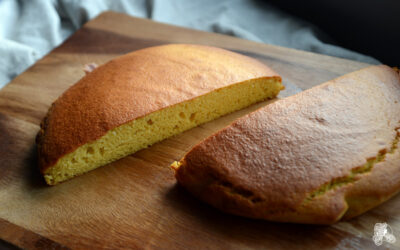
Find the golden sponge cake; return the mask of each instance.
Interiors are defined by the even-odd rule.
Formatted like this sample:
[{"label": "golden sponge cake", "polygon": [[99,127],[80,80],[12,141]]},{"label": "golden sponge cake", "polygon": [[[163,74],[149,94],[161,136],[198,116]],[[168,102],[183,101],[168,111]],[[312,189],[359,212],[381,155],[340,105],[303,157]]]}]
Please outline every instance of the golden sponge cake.
[{"label": "golden sponge cake", "polygon": [[321,224],[331,224],[343,218],[351,218],[366,211],[388,199],[400,190],[400,152],[398,148],[400,132],[400,81],[399,74],[387,66],[373,66],[346,75],[290,97],[277,101],[235,121],[229,126],[206,139],[197,145],[180,161],[173,164],[178,182],[201,199],[226,212],[248,217],[265,219],[274,221]]},{"label": "golden sponge cake", "polygon": [[40,169],[47,183],[53,185],[133,153],[156,142],[228,113],[266,99],[275,97],[283,87],[279,76],[269,68],[254,59],[218,48],[195,45],[173,44],[142,49],[117,58],[95,69],[70,88],[54,102],[43,122],[37,137]]}]

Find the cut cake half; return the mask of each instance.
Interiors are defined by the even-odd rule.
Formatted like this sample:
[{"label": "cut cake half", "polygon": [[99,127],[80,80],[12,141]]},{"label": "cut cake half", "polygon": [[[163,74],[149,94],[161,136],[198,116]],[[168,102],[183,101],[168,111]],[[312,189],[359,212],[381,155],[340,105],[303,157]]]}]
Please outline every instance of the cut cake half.
[{"label": "cut cake half", "polygon": [[400,151],[398,147],[400,135],[400,80],[399,73],[388,67],[382,65],[369,67],[343,76],[290,97],[272,103],[235,121],[229,126],[204,140],[188,152],[181,161],[173,164],[178,182],[199,198],[226,212],[248,217],[284,222],[320,224],[329,224],[356,216],[380,204],[394,195],[400,190]]},{"label": "cut cake half", "polygon": [[65,92],[53,103],[41,125],[37,138],[40,169],[47,183],[53,185],[89,171],[133,153],[154,143],[226,114],[267,99],[276,97],[283,88],[280,77],[268,67],[257,61],[248,57],[222,49],[207,46],[180,44],[172,44],[142,49],[117,58],[93,70]]}]

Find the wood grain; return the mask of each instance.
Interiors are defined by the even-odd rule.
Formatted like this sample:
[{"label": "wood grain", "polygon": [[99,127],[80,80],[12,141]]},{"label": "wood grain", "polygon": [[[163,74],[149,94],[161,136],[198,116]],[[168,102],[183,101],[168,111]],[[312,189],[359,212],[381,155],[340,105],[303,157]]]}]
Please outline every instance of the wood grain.
[{"label": "wood grain", "polygon": [[[41,242],[39,248],[61,247],[78,248],[152,248],[195,249],[212,248],[230,249],[255,248],[292,249],[333,248],[337,249],[350,248],[368,249],[376,247],[371,239],[375,223],[384,221],[390,224],[396,236],[400,237],[400,197],[396,197],[373,210],[348,222],[342,222],[332,226],[295,225],[253,220],[224,214],[195,199],[177,185],[169,165],[202,139],[228,124],[236,118],[268,103],[261,103],[211,122],[159,143],[149,148],[55,187],[47,187],[38,172],[36,162],[36,151],[34,140],[41,120],[52,102],[64,91],[84,75],[82,68],[84,64],[93,62],[101,64],[117,56],[139,48],[168,43],[194,43],[211,45],[226,48],[259,59],[282,75],[287,88],[279,97],[284,97],[316,85],[341,75],[368,66],[362,63],[248,41],[231,37],[170,26],[107,11],[88,23],[61,45],[43,58],[0,91],[0,238],[22,248],[36,248],[35,242]],[[384,245],[388,248],[400,247],[399,240],[393,245]],[[20,239],[29,239],[29,244]],[[17,233],[9,233],[11,229]]]},{"label": "wood grain", "polygon": [[5,238],[9,240],[9,242],[0,242],[0,249],[19,249],[16,245],[22,248],[27,249],[52,249],[56,250],[60,249],[70,249],[67,247],[63,246],[58,243],[51,240],[35,233],[26,229],[20,227],[7,221],[0,219],[0,231],[2,238]]}]

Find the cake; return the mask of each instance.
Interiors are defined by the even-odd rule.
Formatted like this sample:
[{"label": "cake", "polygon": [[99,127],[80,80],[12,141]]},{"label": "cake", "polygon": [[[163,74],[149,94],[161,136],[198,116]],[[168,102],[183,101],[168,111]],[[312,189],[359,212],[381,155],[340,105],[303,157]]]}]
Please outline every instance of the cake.
[{"label": "cake", "polygon": [[118,57],[99,67],[90,67],[85,76],[61,95],[51,106],[41,125],[37,138],[39,166],[46,182],[51,186],[126,156],[164,139],[226,114],[263,100],[275,97],[283,87],[280,76],[263,64],[251,58],[219,48],[198,45],[178,44],[171,44],[143,49]]},{"label": "cake", "polygon": [[281,222],[320,224],[331,224],[343,219],[348,219],[358,215],[380,204],[397,193],[400,188],[400,152],[399,148],[400,125],[400,82],[399,73],[384,65],[369,67],[343,76],[287,98],[279,100],[238,119],[230,125],[196,145],[178,162],[172,163],[178,183],[202,200],[223,211],[242,216]]}]

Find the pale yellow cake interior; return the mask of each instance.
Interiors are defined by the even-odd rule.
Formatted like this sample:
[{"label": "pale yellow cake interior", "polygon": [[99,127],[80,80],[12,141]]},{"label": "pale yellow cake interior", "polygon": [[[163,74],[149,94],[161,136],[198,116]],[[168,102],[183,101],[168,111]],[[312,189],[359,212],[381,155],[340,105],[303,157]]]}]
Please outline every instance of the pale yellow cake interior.
[{"label": "pale yellow cake interior", "polygon": [[124,124],[109,131],[103,136],[97,140],[83,145],[77,148],[74,152],[70,153],[59,159],[55,165],[47,169],[44,174],[45,179],[48,184],[53,185],[89,171],[106,164],[131,154],[150,145],[194,127],[217,118],[228,113],[241,109],[255,103],[266,99],[275,97],[284,86],[275,78],[260,78],[237,83],[217,90],[188,101],[177,104],[152,113]]}]

